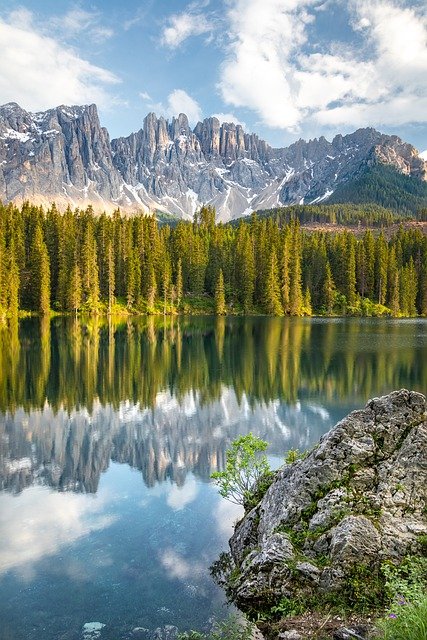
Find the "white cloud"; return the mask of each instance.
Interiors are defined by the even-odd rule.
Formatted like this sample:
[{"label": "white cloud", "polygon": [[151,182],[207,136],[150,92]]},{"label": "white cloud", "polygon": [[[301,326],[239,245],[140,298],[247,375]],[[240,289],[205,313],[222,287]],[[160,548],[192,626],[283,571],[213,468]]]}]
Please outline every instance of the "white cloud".
[{"label": "white cloud", "polygon": [[424,151],[420,153],[421,158],[423,158],[426,162],[427,160],[427,150]]},{"label": "white cloud", "polygon": [[200,120],[202,119],[202,112],[199,104],[185,91],[181,89],[176,89],[168,95],[166,105],[162,103],[157,103],[151,102],[149,105],[153,111],[167,118],[171,118],[182,113],[186,114],[190,124],[194,125]]},{"label": "white cloud", "polygon": [[152,98],[151,97],[147,92],[143,91],[144,92],[139,92],[139,97],[143,100],[148,102],[152,102]]},{"label": "white cloud", "polygon": [[201,35],[211,31],[211,27],[203,14],[191,13],[174,14],[169,17],[168,24],[163,30],[161,39],[161,43],[168,48],[174,49],[180,46],[189,37]]},{"label": "white cloud", "polygon": [[67,38],[74,38],[82,35],[87,35],[96,43],[102,42],[112,37],[115,33],[112,29],[101,24],[101,16],[99,12],[95,11],[89,11],[85,10],[80,7],[74,7],[62,16],[52,17],[49,22],[50,26]]},{"label": "white cloud", "polygon": [[269,126],[295,131],[304,123],[327,125],[353,125],[398,124],[426,121],[427,77],[427,10],[392,0],[350,0],[344,8],[349,12],[352,27],[362,38],[363,46],[330,41],[320,43],[313,38],[313,47],[308,36],[308,25],[314,25],[319,11],[343,11],[344,5],[338,0],[326,3],[316,0],[229,0],[228,18],[230,27],[230,42],[227,54],[222,66],[219,88],[225,102],[234,106],[250,108],[257,112],[263,123]]},{"label": "white cloud", "polygon": [[108,107],[114,100],[108,91],[110,87],[119,82],[119,78],[107,69],[97,66],[82,58],[71,48],[61,43],[54,38],[44,33],[34,25],[31,14],[25,11],[11,13],[8,19],[0,19],[0,38],[3,53],[0,57],[0,103],[12,101],[18,102],[22,107],[33,110],[44,109],[60,104],[78,104],[95,102],[102,107]]},{"label": "white cloud", "polygon": [[229,123],[240,124],[245,131],[246,129],[246,124],[243,122],[236,116],[232,113],[228,112],[229,113],[215,113],[211,116],[216,118],[220,121],[221,125],[223,123]]},{"label": "white cloud", "polygon": [[229,12],[229,17],[232,43],[227,57],[222,67],[220,87],[224,100],[229,104],[251,108],[258,112],[264,123],[272,127],[291,128],[296,126],[300,119],[300,112],[295,103],[294,96],[295,91],[294,82],[289,73],[291,71],[290,58],[306,41],[305,27],[310,18],[305,7],[314,2],[312,0],[233,0]]}]

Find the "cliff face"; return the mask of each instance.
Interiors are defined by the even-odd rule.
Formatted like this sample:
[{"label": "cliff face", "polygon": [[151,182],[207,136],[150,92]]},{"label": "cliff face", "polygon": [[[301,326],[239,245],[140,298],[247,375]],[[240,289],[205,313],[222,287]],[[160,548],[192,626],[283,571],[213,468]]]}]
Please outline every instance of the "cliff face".
[{"label": "cliff face", "polygon": [[74,107],[61,106],[42,113],[30,114],[13,102],[0,107],[0,195],[6,201],[32,199],[37,200],[44,199],[48,202],[53,198],[65,203],[78,203],[85,201],[102,204],[104,200],[113,201],[119,198],[122,179],[112,163],[112,152],[108,133],[100,124],[96,106]]},{"label": "cliff face", "polygon": [[214,117],[208,118],[191,129],[186,114],[181,114],[169,121],[150,112],[144,120],[142,129],[129,136],[110,141],[108,133],[100,124],[96,106],[63,106],[32,115],[14,102],[0,107],[0,198],[5,201],[30,199],[47,205],[54,199],[59,205],[92,205],[109,210],[119,206],[128,210],[142,208],[158,209],[182,217],[191,217],[203,203],[216,207],[219,219],[224,221],[250,213],[254,210],[290,204],[324,202],[340,186],[358,175],[363,168],[378,163],[390,165],[400,172],[423,180],[427,179],[427,164],[412,146],[403,142],[398,137],[384,135],[373,129],[360,129],[347,136],[336,136],[331,143],[323,137],[308,142],[301,140],[286,148],[274,149],[256,135],[245,132],[240,124],[221,123]]},{"label": "cliff face", "polygon": [[314,603],[324,603],[326,598],[347,598],[350,603],[363,596],[374,605],[384,578],[380,576],[382,563],[387,560],[398,563],[409,554],[423,554],[422,536],[427,534],[427,411],[426,398],[420,394],[404,390],[369,401],[364,410],[354,412],[335,426],[304,459],[284,466],[278,471],[273,483],[257,506],[249,512],[237,526],[230,543],[233,570],[228,576],[226,585],[231,598],[242,610],[254,613],[284,602],[301,602],[308,608]]}]

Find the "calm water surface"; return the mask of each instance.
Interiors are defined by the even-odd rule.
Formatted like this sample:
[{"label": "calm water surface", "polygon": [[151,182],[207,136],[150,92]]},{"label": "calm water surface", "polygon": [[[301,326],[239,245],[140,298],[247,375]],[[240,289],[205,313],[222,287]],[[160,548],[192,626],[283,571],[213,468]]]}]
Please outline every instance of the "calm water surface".
[{"label": "calm water surface", "polygon": [[49,321],[25,320],[17,327],[0,329],[0,640],[92,640],[93,634],[84,634],[83,626],[90,622],[104,623],[100,638],[125,640],[135,627],[153,628],[173,623],[181,629],[202,628],[212,616],[226,615],[223,595],[210,579],[208,566],[225,547],[239,510],[220,498],[209,474],[223,466],[227,445],[238,435],[252,431],[270,443],[269,454],[275,465],[289,448],[306,449],[350,410],[361,407],[371,397],[402,387],[427,391],[427,320],[212,319],[186,319],[161,321],[150,319],[114,324],[56,319]]}]

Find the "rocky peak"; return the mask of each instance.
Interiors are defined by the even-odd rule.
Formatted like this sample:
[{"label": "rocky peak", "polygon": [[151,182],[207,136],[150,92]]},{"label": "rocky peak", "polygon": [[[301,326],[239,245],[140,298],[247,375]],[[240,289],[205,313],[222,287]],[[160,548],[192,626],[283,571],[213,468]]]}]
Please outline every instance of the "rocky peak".
[{"label": "rocky peak", "polygon": [[170,127],[170,136],[173,141],[180,136],[190,137],[191,133],[187,116],[181,112],[177,118],[173,117]]},{"label": "rocky peak", "polygon": [[4,201],[30,199],[43,204],[55,200],[59,206],[69,204],[79,205],[91,204],[104,209],[112,209],[117,207],[158,209],[183,217],[191,217],[202,204],[209,204],[216,208],[219,219],[225,221],[259,209],[291,204],[324,202],[342,184],[356,177],[364,167],[379,163],[390,165],[401,172],[423,180],[427,180],[427,165],[412,146],[404,143],[396,136],[386,136],[371,128],[360,129],[346,136],[336,136],[330,144],[324,137],[308,141],[300,140],[286,148],[274,149],[255,134],[245,132],[240,124],[222,123],[215,117],[207,118],[191,129],[186,115],[181,113],[169,121],[150,112],[144,119],[142,129],[125,137],[110,141],[107,130],[100,125],[96,105],[74,106],[62,105],[44,112],[29,113],[13,102],[0,107],[0,198]]}]

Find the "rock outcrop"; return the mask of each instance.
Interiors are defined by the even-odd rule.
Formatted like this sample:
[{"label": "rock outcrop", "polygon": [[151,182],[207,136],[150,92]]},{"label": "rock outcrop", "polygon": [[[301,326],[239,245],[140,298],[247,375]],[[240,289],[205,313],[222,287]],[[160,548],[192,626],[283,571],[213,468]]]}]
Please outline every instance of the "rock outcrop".
[{"label": "rock outcrop", "polygon": [[422,553],[427,529],[427,413],[426,398],[418,393],[403,390],[369,401],[363,410],[353,412],[334,427],[305,458],[282,467],[259,504],[249,512],[237,526],[230,542],[232,571],[228,573],[227,588],[232,600],[244,611],[253,613],[278,604],[289,602],[321,603],[324,597],[356,597],[353,588],[366,589],[366,597],[375,598],[376,580],[381,580],[381,565],[386,561],[398,563],[408,555]]},{"label": "rock outcrop", "polygon": [[255,210],[300,203],[316,203],[326,201],[336,189],[356,176],[365,168],[377,163],[390,165],[400,172],[423,180],[427,180],[427,164],[413,147],[394,136],[384,135],[371,128],[360,129],[349,135],[338,135],[330,143],[323,137],[308,142],[301,140],[286,148],[273,148],[256,135],[245,132],[240,124],[222,123],[215,117],[208,118],[191,129],[186,114],[181,114],[169,121],[152,113],[148,114],[138,132],[110,141],[108,133],[100,124],[96,106],[62,106],[40,113],[29,113],[13,102],[0,107],[0,199],[7,202],[29,199],[38,203],[79,206],[91,204],[98,209],[157,209],[182,217],[191,217],[203,203],[215,206],[220,220],[225,221],[250,213]]}]

